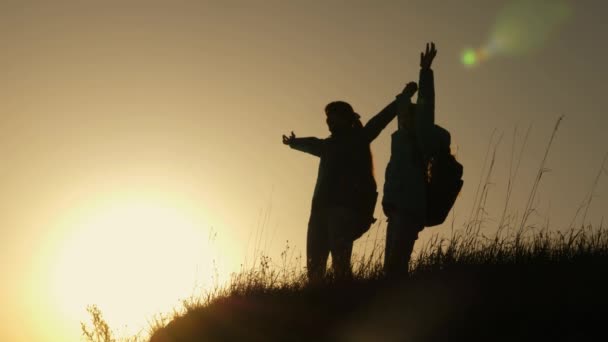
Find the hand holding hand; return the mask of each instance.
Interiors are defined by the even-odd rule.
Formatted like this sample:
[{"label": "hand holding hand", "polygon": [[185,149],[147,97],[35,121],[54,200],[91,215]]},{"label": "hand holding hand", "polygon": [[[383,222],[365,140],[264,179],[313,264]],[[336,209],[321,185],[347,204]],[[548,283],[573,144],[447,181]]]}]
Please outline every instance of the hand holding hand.
[{"label": "hand holding hand", "polygon": [[429,43],[426,44],[426,48],[425,52],[421,52],[420,57],[420,67],[423,69],[427,69],[431,68],[432,63],[437,53],[437,51],[433,42],[431,42],[429,47]]},{"label": "hand holding hand", "polygon": [[282,138],[283,144],[287,145],[291,145],[294,141],[296,138],[296,137],[293,131],[292,131],[290,136],[283,135]]}]

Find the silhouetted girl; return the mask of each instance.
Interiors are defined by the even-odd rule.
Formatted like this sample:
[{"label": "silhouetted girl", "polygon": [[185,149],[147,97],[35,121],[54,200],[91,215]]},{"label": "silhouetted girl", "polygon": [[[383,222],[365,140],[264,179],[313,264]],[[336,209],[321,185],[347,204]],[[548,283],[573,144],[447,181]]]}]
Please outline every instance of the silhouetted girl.
[{"label": "silhouetted girl", "polygon": [[398,130],[391,135],[391,157],[386,169],[383,202],[383,208],[388,220],[384,268],[388,275],[402,275],[407,274],[410,257],[419,232],[424,228],[426,212],[426,198],[427,156],[433,155],[438,146],[434,121],[434,80],[431,65],[436,53],[435,44],[427,44],[425,53],[421,53],[418,98],[416,104],[412,104],[409,97],[399,97],[398,102]]},{"label": "silhouetted girl", "polygon": [[358,115],[348,103],[342,101],[330,102],[325,108],[326,121],[331,134],[328,138],[322,139],[314,137],[297,138],[292,131],[291,136],[283,136],[283,143],[294,149],[309,153],[320,158],[317,180],[313,197],[307,235],[307,270],[310,281],[324,277],[328,257],[331,252],[333,269],[337,277],[343,278],[351,276],[351,267],[350,263],[353,241],[369,228],[374,220],[373,213],[377,198],[376,183],[374,177],[370,144],[397,114],[396,100],[392,102],[363,126]]}]

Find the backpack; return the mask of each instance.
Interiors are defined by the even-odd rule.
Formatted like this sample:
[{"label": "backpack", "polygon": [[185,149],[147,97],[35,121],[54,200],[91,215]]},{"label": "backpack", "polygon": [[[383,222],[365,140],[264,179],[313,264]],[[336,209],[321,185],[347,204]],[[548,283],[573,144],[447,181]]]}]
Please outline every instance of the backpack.
[{"label": "backpack", "polygon": [[426,227],[435,226],[441,224],[445,221],[459,194],[463,185],[463,165],[457,161],[450,151],[449,140],[449,132],[436,124],[435,129],[440,134],[447,135],[447,139],[439,139],[440,143],[439,150],[436,154],[431,156],[426,159],[427,181],[426,187],[427,191],[427,208],[425,222]]},{"label": "backpack", "polygon": [[361,204],[356,208],[357,214],[356,220],[357,224],[353,228],[350,238],[353,241],[357,239],[367,232],[370,228],[377,220],[374,216],[373,217],[376,205],[378,196],[378,191],[365,191],[360,194]]}]

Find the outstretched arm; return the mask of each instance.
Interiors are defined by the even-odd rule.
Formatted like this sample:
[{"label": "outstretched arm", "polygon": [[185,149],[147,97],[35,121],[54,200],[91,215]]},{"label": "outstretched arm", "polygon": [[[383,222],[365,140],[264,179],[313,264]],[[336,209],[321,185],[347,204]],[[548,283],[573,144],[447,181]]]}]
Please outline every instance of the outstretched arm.
[{"label": "outstretched arm", "polygon": [[364,128],[368,141],[372,142],[397,114],[402,107],[407,105],[413,95],[417,90],[417,86],[415,82],[411,82],[407,84],[402,93],[397,96],[395,100],[385,107],[381,112],[377,114],[368,121]]},{"label": "outstretched arm", "polygon": [[292,130],[290,137],[283,135],[283,143],[289,146],[294,149],[311,154],[315,156],[320,157],[322,153],[323,146],[324,140],[314,137],[297,138]]},{"label": "outstretched arm", "polygon": [[417,140],[425,155],[431,155],[437,148],[437,142],[433,134],[435,122],[435,101],[434,74],[431,68],[434,59],[437,53],[434,42],[430,44],[427,43],[425,52],[421,53],[419,81],[419,90],[416,108],[416,116],[415,123]]}]

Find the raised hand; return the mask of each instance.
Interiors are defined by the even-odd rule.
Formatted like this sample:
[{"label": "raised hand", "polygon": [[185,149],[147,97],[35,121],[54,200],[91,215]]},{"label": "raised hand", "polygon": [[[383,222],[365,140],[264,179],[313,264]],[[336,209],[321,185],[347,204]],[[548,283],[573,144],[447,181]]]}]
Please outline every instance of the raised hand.
[{"label": "raised hand", "polygon": [[421,52],[420,57],[420,67],[424,69],[428,69],[431,68],[432,63],[437,53],[437,51],[433,42],[431,42],[429,47],[429,43],[426,44],[426,48],[425,52]]},{"label": "raised hand", "polygon": [[293,131],[292,131],[290,136],[283,135],[282,138],[283,144],[287,145],[291,145],[296,138],[296,137]]}]

